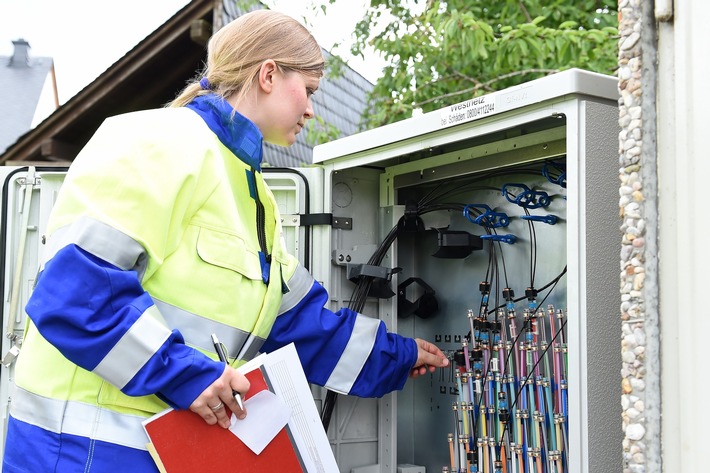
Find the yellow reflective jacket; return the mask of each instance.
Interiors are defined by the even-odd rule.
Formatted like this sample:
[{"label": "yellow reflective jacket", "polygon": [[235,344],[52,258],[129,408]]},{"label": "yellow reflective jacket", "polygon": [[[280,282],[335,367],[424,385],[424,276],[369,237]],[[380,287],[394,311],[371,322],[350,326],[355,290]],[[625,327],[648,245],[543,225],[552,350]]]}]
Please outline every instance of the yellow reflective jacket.
[{"label": "yellow reflective jacket", "polygon": [[[141,386],[131,387],[132,379],[148,363],[156,363],[154,354],[164,349],[176,329],[188,345],[214,356],[209,334],[218,333],[233,359],[248,359],[257,352],[272,327],[288,281],[297,267],[297,261],[284,248],[277,206],[258,169],[234,155],[195,112],[183,107],[133,113],[111,118],[103,124],[72,165],[58,197],[48,225],[44,270],[37,286],[45,288],[27,308],[45,304],[61,287],[68,270],[83,271],[82,267],[60,269],[70,248],[81,248],[80,255],[87,255],[133,273],[156,306],[128,301],[137,319],[126,323],[121,307],[113,307],[115,320],[102,322],[113,335],[105,337],[106,348],[82,349],[83,343],[99,343],[81,339],[81,332],[72,340],[48,323],[41,334],[31,322],[16,366],[19,407],[22,396],[30,398],[35,414],[15,411],[12,415],[35,423],[40,416],[49,416],[48,426],[77,424],[70,433],[89,436],[90,422],[82,427],[81,418],[92,419],[104,415],[102,424],[109,424],[106,436],[131,445],[144,440],[127,440],[139,425],[135,422],[166,408],[166,402],[184,408],[215,378],[215,370],[222,366],[207,359],[180,363],[193,371],[193,378],[180,380],[192,388],[169,386],[168,396],[140,395]],[[244,118],[248,139],[242,144],[248,159],[261,151],[261,135]],[[117,303],[111,287],[87,287],[103,303]],[[64,357],[55,346],[64,343],[68,354],[75,343],[77,355]],[[60,418],[61,411],[76,416],[76,422]],[[110,417],[100,412],[99,408],[110,410]],[[83,323],[94,323],[89,315]]]}]

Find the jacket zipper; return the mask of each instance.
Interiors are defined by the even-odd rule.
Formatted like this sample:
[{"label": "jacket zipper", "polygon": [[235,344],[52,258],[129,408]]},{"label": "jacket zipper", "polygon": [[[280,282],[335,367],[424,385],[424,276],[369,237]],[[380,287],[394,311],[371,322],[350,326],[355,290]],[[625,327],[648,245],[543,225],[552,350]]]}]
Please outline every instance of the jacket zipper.
[{"label": "jacket zipper", "polygon": [[251,171],[254,178],[254,186],[256,209],[257,228],[258,238],[261,250],[265,256],[267,264],[271,262],[271,256],[268,251],[265,230],[265,210],[263,204],[260,199],[256,177],[256,170],[252,167]]}]

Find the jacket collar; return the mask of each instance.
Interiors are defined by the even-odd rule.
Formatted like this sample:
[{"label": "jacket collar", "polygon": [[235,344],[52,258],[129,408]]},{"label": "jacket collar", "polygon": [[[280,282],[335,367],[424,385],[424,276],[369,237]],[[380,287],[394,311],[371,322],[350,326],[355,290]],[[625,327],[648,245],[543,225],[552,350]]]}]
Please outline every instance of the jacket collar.
[{"label": "jacket collar", "polygon": [[230,104],[221,97],[215,94],[199,96],[185,106],[193,110],[201,116],[210,129],[229,150],[245,163],[260,172],[263,155],[263,136],[255,124],[232,108]]}]

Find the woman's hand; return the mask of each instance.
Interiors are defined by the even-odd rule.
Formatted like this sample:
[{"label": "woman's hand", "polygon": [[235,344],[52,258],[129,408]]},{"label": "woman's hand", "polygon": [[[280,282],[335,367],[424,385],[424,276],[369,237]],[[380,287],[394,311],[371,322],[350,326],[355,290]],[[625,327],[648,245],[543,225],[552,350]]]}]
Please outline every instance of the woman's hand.
[{"label": "woman's hand", "polygon": [[416,341],[418,348],[418,358],[410,373],[410,377],[415,378],[428,372],[433,373],[438,368],[449,366],[449,360],[438,347],[427,341],[417,338]]},{"label": "woman's hand", "polygon": [[212,425],[217,423],[224,428],[229,428],[230,424],[230,416],[228,416],[225,406],[229,408],[239,419],[243,419],[246,415],[246,410],[240,409],[232,394],[232,389],[244,394],[249,390],[250,384],[248,380],[242,373],[225,364],[225,369],[221,376],[203,391],[195,400],[191,405],[189,409],[202,417],[208,424]]}]

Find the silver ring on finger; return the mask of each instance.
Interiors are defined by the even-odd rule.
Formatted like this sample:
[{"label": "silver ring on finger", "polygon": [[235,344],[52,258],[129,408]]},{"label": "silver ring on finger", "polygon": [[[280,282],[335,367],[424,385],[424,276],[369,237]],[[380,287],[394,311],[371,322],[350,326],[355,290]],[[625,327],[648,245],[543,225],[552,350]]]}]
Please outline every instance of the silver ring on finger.
[{"label": "silver ring on finger", "polygon": [[209,406],[212,411],[215,412],[219,411],[223,406],[223,402],[220,401],[219,404],[213,407],[211,406]]}]

